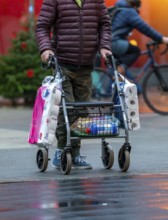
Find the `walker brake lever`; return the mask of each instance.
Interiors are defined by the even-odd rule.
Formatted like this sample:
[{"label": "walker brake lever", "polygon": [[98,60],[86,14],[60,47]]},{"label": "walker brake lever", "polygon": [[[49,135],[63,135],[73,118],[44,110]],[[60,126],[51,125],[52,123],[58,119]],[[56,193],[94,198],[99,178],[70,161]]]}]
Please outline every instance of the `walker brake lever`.
[{"label": "walker brake lever", "polygon": [[110,68],[112,65],[112,59],[110,54],[108,54],[106,55],[105,64],[107,68]]},{"label": "walker brake lever", "polygon": [[47,63],[42,63],[42,68],[47,70],[51,68],[53,68],[54,70],[55,66],[54,55],[51,55],[50,53],[49,58]]}]

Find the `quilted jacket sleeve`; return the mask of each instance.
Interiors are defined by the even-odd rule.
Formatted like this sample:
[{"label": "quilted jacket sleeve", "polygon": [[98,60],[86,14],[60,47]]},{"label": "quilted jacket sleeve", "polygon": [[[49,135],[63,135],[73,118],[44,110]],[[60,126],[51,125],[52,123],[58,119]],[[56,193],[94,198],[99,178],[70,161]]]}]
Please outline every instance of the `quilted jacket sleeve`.
[{"label": "quilted jacket sleeve", "polygon": [[36,38],[40,53],[41,53],[47,49],[52,50],[51,39],[51,35],[50,37],[51,31],[51,29],[54,24],[56,20],[57,14],[57,8],[56,1],[52,0],[44,0],[42,6],[38,19],[35,31]]},{"label": "quilted jacket sleeve", "polygon": [[111,23],[109,15],[107,9],[103,0],[98,1],[100,2],[100,16],[99,33],[99,39],[100,41],[99,50],[102,48],[107,48],[105,49],[111,50],[111,38],[112,40],[111,31]]}]

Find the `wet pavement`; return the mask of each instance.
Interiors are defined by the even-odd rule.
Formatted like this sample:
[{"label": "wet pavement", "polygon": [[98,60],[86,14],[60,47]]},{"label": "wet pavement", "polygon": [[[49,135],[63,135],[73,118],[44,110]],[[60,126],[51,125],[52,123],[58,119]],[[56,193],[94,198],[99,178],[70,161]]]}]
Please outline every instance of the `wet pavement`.
[{"label": "wet pavement", "polygon": [[[86,155],[88,160],[92,165],[94,169],[87,171],[72,170],[69,175],[62,175],[59,170],[54,170],[49,162],[47,170],[43,173],[39,172],[35,161],[37,148],[28,144],[27,140],[31,114],[31,109],[21,107],[16,109],[4,108],[0,109],[0,177],[0,219],[5,220],[18,220],[22,219],[26,220],[73,219],[113,219],[118,220],[149,219],[168,219],[168,162],[167,158],[168,152],[168,116],[163,117],[152,113],[143,113],[140,115],[141,129],[135,132],[130,132],[130,141],[132,148],[130,156],[131,161],[129,171],[123,174],[119,168],[117,159],[119,149],[123,143],[124,139],[110,139],[108,140],[114,150],[115,158],[114,165],[111,170],[105,170],[102,165],[101,156],[100,139],[82,140],[82,147],[81,151],[82,155]],[[56,147],[49,148],[49,157],[52,158]]]},{"label": "wet pavement", "polygon": [[80,220],[84,219],[93,220],[100,220],[104,219],[109,220],[113,219],[117,220],[126,219],[132,220],[134,219],[138,220],[145,219],[168,219],[168,182],[164,180],[167,179],[167,175],[143,175],[133,176],[122,175],[118,176],[108,177],[100,178],[102,177],[83,179],[78,179],[50,181],[23,182],[19,183],[1,184],[0,191],[0,219],[5,220],[19,220],[17,219],[31,220],[66,219],[73,219]]}]

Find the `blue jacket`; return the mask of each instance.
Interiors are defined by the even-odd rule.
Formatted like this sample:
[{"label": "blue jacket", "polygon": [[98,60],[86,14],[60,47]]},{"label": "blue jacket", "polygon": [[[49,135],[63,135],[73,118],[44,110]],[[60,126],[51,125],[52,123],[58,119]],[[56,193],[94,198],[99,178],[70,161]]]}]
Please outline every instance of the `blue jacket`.
[{"label": "blue jacket", "polygon": [[120,7],[124,7],[124,9],[122,9],[118,10],[113,18],[112,23],[112,40],[113,42],[120,39],[127,39],[127,36],[128,38],[130,32],[134,29],[136,29],[143,34],[156,41],[157,41],[161,42],[163,36],[153,28],[148,25],[139,15],[137,11],[133,8],[128,6],[128,3],[124,0],[119,0],[116,2],[116,6]]}]

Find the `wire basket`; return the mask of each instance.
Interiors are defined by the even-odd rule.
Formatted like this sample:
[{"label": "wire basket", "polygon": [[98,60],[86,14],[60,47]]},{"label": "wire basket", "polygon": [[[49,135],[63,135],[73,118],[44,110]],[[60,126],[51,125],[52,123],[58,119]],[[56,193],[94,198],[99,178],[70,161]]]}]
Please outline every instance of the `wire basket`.
[{"label": "wire basket", "polygon": [[114,108],[111,107],[113,106],[106,106],[102,105],[100,106],[93,106],[85,107],[87,106],[74,107],[68,110],[68,116],[70,120],[71,128],[71,134],[74,138],[76,136],[79,137],[97,137],[114,136],[118,136],[119,134],[119,121],[114,115]]}]

